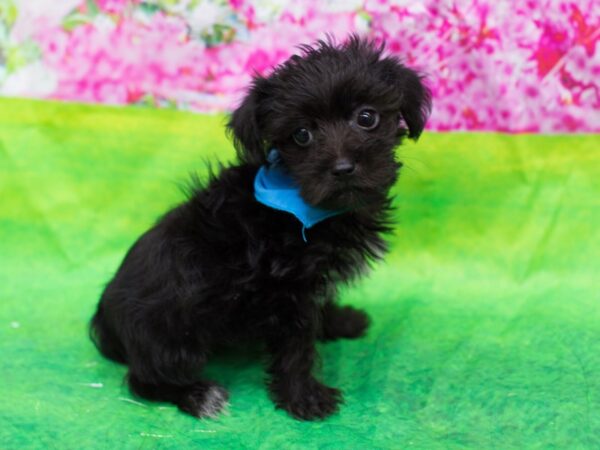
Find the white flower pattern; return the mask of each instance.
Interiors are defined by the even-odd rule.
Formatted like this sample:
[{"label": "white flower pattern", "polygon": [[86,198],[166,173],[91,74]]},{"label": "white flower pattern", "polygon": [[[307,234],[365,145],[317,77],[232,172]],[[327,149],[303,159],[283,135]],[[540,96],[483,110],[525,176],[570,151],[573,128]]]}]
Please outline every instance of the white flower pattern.
[{"label": "white flower pattern", "polygon": [[491,130],[513,132],[600,132],[600,48],[600,3],[595,0],[534,0],[518,3],[505,0],[425,1],[393,0],[147,0],[0,0],[0,94],[112,104],[142,104],[159,107],[173,107],[203,112],[226,111],[235,106],[254,72],[263,74],[289,57],[300,43],[309,43],[329,35],[341,40],[352,32],[386,42],[388,51],[425,73],[434,96],[434,109],[428,128],[435,130]]}]

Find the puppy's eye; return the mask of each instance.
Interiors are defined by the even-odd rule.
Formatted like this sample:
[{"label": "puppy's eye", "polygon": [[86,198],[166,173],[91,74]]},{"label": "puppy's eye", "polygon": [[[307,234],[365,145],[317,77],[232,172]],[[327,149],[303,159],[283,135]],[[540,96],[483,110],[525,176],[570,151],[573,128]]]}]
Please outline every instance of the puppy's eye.
[{"label": "puppy's eye", "polygon": [[356,118],[356,122],[358,126],[366,130],[371,130],[378,126],[379,120],[379,115],[376,110],[370,109],[363,109],[357,114]]},{"label": "puppy's eye", "polygon": [[292,137],[295,142],[300,146],[305,147],[309,145],[312,141],[313,137],[311,132],[305,128],[299,128],[293,133]]}]

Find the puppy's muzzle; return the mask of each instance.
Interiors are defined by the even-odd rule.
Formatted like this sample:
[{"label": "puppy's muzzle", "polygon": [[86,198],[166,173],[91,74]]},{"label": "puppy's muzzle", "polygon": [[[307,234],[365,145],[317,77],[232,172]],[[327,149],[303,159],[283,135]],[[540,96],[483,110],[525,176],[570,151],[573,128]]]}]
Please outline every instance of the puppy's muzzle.
[{"label": "puppy's muzzle", "polygon": [[355,170],[355,164],[349,160],[345,158],[340,158],[342,159],[337,160],[334,165],[331,171],[332,174],[337,177],[342,176],[346,176],[352,174]]}]

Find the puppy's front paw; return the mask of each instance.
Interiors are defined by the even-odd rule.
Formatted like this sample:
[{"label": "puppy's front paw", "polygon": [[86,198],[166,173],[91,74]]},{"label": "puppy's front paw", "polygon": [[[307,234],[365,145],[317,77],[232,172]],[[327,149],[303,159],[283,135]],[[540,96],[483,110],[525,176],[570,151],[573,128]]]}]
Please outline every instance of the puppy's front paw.
[{"label": "puppy's front paw", "polygon": [[360,337],[364,335],[369,325],[370,321],[369,317],[364,311],[348,306],[342,307],[331,305],[325,310],[323,326],[323,332],[322,336],[323,340],[333,340],[341,338],[351,339]]},{"label": "puppy's front paw", "polygon": [[215,418],[228,404],[228,392],[222,387],[217,384],[208,382],[199,382],[190,388],[190,389],[181,399],[178,403],[178,406],[181,410],[199,418]]},{"label": "puppy's front paw", "polygon": [[272,385],[273,394],[275,398],[275,402],[277,407],[285,410],[296,419],[303,420],[315,420],[322,419],[332,414],[338,410],[339,404],[343,401],[341,391],[327,386],[314,379],[285,383],[278,385]]}]

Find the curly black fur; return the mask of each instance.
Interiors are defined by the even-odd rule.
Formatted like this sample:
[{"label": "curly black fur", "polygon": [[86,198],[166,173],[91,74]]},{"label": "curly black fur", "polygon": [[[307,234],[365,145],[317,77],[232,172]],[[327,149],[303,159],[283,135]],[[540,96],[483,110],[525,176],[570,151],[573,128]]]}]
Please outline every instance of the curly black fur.
[{"label": "curly black fur", "polygon": [[[430,108],[429,94],[418,75],[368,41],[352,36],[344,45],[320,41],[315,47],[302,47],[302,55],[293,57],[266,78],[257,77],[243,102],[228,122],[240,160],[239,164],[223,169],[204,186],[196,186],[187,201],[169,212],[134,244],[103,294],[91,324],[93,339],[104,356],[129,365],[128,380],[131,391],[144,398],[175,403],[180,409],[198,417],[215,416],[227,403],[227,392],[217,384],[201,377],[200,371],[217,346],[253,341],[264,343],[269,359],[269,387],[275,404],[299,419],[320,419],[334,412],[342,398],[340,392],[319,382],[313,374],[316,339],[357,338],[365,333],[369,321],[364,311],[335,305],[336,284],[353,279],[386,250],[381,234],[388,230],[389,192],[402,165],[395,161],[394,149],[404,135],[416,139],[422,131]],[[306,231],[308,242],[303,242],[300,223],[290,214],[271,209],[254,200],[253,179],[269,148],[278,147],[283,161],[301,189],[302,196],[311,204],[349,210]],[[369,132],[356,126],[356,111],[366,107],[380,115],[379,125]],[[300,147],[291,136],[300,126],[310,130],[314,138],[309,146]],[[332,169],[341,159],[354,165],[353,173],[332,175]]]}]

